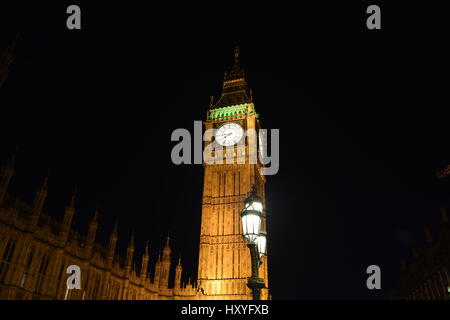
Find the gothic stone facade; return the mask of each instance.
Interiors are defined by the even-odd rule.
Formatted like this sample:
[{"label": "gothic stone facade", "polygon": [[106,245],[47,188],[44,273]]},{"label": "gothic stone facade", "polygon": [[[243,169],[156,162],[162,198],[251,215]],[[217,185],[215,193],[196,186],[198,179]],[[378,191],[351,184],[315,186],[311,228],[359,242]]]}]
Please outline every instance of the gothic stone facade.
[{"label": "gothic stone facade", "polygon": [[433,241],[430,230],[426,229],[425,234],[427,246],[419,252],[416,247],[412,247],[412,252],[413,260],[408,263],[402,261],[402,269],[399,283],[393,294],[393,299],[420,300],[449,300],[450,291],[450,225],[447,210],[442,207],[441,212],[443,223],[442,229],[437,239]]},{"label": "gothic stone facade", "polygon": [[[13,167],[4,168],[0,184],[0,257],[0,299],[62,299],[148,300],[197,299],[199,292],[193,283],[181,284],[182,267],[180,261],[175,269],[174,288],[169,288],[169,275],[171,260],[171,250],[168,238],[155,266],[153,276],[150,271],[149,264],[148,246],[144,251],[139,268],[133,263],[134,249],[134,241],[132,237],[127,249],[126,257],[122,258],[115,251],[117,240],[117,227],[111,234],[108,247],[105,248],[94,242],[97,225],[97,213],[90,223],[88,233],[86,237],[70,228],[71,221],[75,211],[75,196],[67,207],[61,223],[41,213],[47,191],[46,182],[38,191],[33,205],[29,205],[6,194],[4,187],[12,175]],[[67,289],[66,281],[69,275],[65,272],[69,265],[78,265],[81,270],[81,289]]]}]

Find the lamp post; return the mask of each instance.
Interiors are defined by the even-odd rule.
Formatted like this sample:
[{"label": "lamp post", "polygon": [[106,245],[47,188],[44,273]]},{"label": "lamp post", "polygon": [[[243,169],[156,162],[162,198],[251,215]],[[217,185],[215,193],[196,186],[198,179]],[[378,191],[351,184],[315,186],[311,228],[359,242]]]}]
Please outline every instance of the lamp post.
[{"label": "lamp post", "polygon": [[250,250],[252,271],[251,277],[248,280],[247,285],[252,291],[253,300],[260,300],[261,289],[265,286],[263,279],[259,277],[259,267],[262,262],[262,256],[266,255],[266,246],[267,242],[266,237],[266,232],[261,231],[261,225],[263,208],[262,201],[256,194],[256,193],[253,187],[249,197],[244,200],[244,208],[241,213],[243,235],[247,240],[247,246]]}]

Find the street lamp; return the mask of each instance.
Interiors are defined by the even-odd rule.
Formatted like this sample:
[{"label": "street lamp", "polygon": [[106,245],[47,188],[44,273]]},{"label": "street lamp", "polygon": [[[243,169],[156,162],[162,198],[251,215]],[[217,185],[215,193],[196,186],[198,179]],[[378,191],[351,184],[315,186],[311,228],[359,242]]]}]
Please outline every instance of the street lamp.
[{"label": "street lamp", "polygon": [[264,288],[264,280],[259,277],[259,267],[262,262],[262,256],[266,255],[266,233],[261,230],[261,226],[263,207],[262,200],[257,196],[254,187],[249,197],[244,200],[244,208],[241,213],[243,235],[247,240],[247,246],[250,250],[251,258],[252,274],[248,281],[247,285],[252,291],[253,300],[260,300],[260,293],[262,288]]}]

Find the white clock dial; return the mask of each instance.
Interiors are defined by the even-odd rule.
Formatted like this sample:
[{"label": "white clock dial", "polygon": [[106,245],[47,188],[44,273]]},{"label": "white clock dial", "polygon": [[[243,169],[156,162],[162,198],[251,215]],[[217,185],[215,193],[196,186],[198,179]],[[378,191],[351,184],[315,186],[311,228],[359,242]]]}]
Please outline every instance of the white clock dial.
[{"label": "white clock dial", "polygon": [[231,146],[237,143],[242,137],[244,133],[242,128],[239,124],[235,123],[228,123],[219,128],[219,129],[216,134],[216,141],[220,144],[224,146]]}]

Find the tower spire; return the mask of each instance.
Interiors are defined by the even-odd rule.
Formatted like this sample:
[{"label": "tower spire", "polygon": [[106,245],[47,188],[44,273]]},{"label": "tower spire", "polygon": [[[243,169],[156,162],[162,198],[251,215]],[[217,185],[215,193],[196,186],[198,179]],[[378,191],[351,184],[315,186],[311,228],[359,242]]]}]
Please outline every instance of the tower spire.
[{"label": "tower spire", "polygon": [[144,252],[142,256],[141,262],[141,266],[140,275],[142,280],[142,284],[144,284],[146,279],[147,279],[148,271],[147,272],[148,266],[149,256],[148,252],[149,242],[147,239],[145,246]]},{"label": "tower spire", "polygon": [[220,98],[217,103],[213,104],[210,108],[212,109],[225,107],[247,103],[252,103],[252,98],[250,92],[245,79],[243,69],[241,68],[240,61],[241,52],[237,45],[234,50],[234,58],[233,63],[231,69],[227,72],[225,72],[223,84],[222,94]]},{"label": "tower spire", "polygon": [[149,240],[147,240],[145,245],[144,254],[148,256],[149,242]]},{"label": "tower spire", "polygon": [[98,226],[98,211],[99,211],[98,207],[97,207],[94,214],[92,219],[89,224],[88,230],[88,234],[87,239],[88,247],[92,247],[92,246],[94,242],[96,233]]},{"label": "tower spire", "polygon": [[116,220],[114,227],[109,239],[108,252],[108,256],[111,264],[114,255],[115,249],[117,242],[118,239],[117,230],[118,221]]},{"label": "tower spire", "polygon": [[175,276],[174,289],[176,293],[179,290],[181,290],[181,277],[182,273],[181,258],[181,252],[179,255],[178,263],[175,269]]},{"label": "tower spire", "polygon": [[92,219],[93,222],[97,222],[98,220],[98,215],[99,209],[97,206],[94,214],[94,215]]},{"label": "tower spire", "polygon": [[69,233],[71,226],[72,221],[75,213],[75,206],[76,192],[77,192],[75,187],[75,190],[70,201],[65,210],[61,227],[60,234],[60,239],[62,242],[62,244],[66,243],[68,238]]},{"label": "tower spire", "polygon": [[48,193],[47,189],[48,181],[48,177],[46,176],[42,185],[38,190],[36,194],[33,206],[33,210],[32,221],[31,220],[32,225],[36,225],[42,212],[43,207]]},{"label": "tower spire", "polygon": [[131,233],[131,239],[130,237],[129,247],[133,247],[134,249],[134,228]]},{"label": "tower spire", "polygon": [[75,202],[77,194],[77,187],[75,187],[74,192],[73,192],[71,200],[69,206],[73,208],[75,207]]},{"label": "tower spire", "polygon": [[234,60],[233,64],[231,68],[226,74],[224,80],[224,86],[226,82],[241,79],[245,78],[244,77],[243,71],[240,65],[240,51],[238,46],[236,46],[234,52]]},{"label": "tower spire", "polygon": [[130,272],[133,258],[134,250],[134,230],[132,230],[131,236],[129,244],[127,248],[126,259],[126,272],[128,276]]},{"label": "tower spire", "polygon": [[166,238],[166,245],[164,246],[169,247],[170,247],[170,243],[169,245],[170,239],[170,231],[168,231]]},{"label": "tower spire", "polygon": [[75,212],[75,201],[77,197],[77,189],[75,186],[75,189],[72,194],[72,196],[68,205],[67,205],[65,213],[64,212],[63,224],[69,228],[70,228],[70,224],[72,223],[72,219]]},{"label": "tower spire", "polygon": [[160,281],[159,285],[167,288],[168,284],[169,275],[171,262],[171,254],[170,241],[169,232],[166,238],[166,243],[162,251],[161,266],[161,274]]}]

